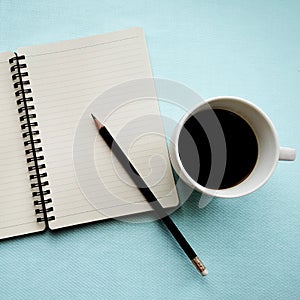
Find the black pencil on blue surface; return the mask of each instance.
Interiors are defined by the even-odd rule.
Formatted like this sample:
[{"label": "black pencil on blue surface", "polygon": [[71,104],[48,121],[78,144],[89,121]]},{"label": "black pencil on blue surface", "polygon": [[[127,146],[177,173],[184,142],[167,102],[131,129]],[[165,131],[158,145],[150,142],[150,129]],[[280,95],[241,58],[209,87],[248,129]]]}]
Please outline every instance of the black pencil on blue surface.
[{"label": "black pencil on blue surface", "polygon": [[162,221],[174,237],[183,250],[192,262],[198,271],[204,276],[208,274],[206,267],[198,257],[195,252],[172,220],[168,215],[165,210],[161,205],[140,175],[111,135],[106,127],[92,114],[96,127],[99,133],[105,142],[114,154],[145,198]]}]

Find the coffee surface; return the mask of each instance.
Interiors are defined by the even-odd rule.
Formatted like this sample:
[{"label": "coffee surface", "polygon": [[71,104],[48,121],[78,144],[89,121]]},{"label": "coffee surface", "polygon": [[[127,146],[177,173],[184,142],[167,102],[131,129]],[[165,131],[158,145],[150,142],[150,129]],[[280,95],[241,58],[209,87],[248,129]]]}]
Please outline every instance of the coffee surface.
[{"label": "coffee surface", "polygon": [[[211,132],[208,137],[200,121],[207,119],[212,112],[208,110],[200,111],[189,118],[184,125],[184,127],[179,136],[179,155],[184,168],[191,177],[201,185],[213,189],[226,189],[234,186],[246,179],[253,169],[256,163],[258,155],[258,145],[256,137],[251,127],[243,118],[232,112],[222,109],[213,109],[222,128],[226,144],[226,162],[220,163],[220,170],[223,171],[225,166],[225,171],[220,180],[211,180],[211,171],[212,159],[216,159],[212,155],[211,145],[218,146],[223,140],[217,141],[218,137]],[[208,141],[214,141],[212,144]]]}]

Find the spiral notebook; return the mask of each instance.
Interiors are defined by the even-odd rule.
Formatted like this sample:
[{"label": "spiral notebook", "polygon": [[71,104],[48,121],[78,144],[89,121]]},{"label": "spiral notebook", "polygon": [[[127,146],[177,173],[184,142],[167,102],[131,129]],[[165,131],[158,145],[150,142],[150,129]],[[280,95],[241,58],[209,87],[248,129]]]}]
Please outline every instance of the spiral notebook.
[{"label": "spiral notebook", "polygon": [[[113,93],[106,104],[91,106],[100,94],[121,83],[138,79],[151,77],[151,70],[143,30],[137,28],[56,43],[21,48],[16,53],[8,52],[0,53],[0,99],[1,103],[0,134],[1,141],[0,156],[0,239],[51,229],[54,229],[149,211],[150,207],[136,187],[132,185],[118,164],[113,161],[110,151],[98,135],[89,113],[104,118],[113,135],[121,131],[120,139],[116,138],[121,146],[124,141],[130,144],[130,130],[126,131],[126,125],[134,118],[142,119],[145,114],[159,114],[158,102],[141,99],[112,112],[108,109],[117,98],[119,102],[123,95]],[[154,153],[164,160],[163,178],[160,162],[153,168],[158,180],[150,187],[165,208],[178,206],[178,199],[170,164],[165,139],[156,136],[164,136],[162,122],[157,122],[154,135],[146,136],[132,146],[127,154],[139,172],[146,177],[151,169],[149,163]],[[75,162],[75,142],[89,147],[80,149],[79,161]],[[147,125],[143,129],[145,133],[152,130]],[[87,112],[92,106],[96,111]],[[154,86],[150,92],[155,96]],[[99,178],[95,180],[95,169]]]}]

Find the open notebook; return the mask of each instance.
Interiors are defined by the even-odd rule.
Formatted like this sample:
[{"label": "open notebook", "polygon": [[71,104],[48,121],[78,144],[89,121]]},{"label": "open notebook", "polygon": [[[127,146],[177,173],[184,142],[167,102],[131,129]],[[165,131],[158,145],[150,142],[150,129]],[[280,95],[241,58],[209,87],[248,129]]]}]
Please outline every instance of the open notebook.
[{"label": "open notebook", "polygon": [[[98,136],[90,113],[94,114],[105,123],[136,168],[150,186],[152,190],[163,206],[167,208],[178,206],[178,199],[173,178],[161,121],[156,118],[154,130],[148,122],[142,122],[150,115],[159,116],[159,108],[156,100],[154,87],[148,86],[147,97],[142,97],[144,90],[136,94],[136,89],[125,83],[131,80],[151,77],[151,70],[143,31],[139,27],[127,30],[51,44],[20,48],[17,53],[7,52],[0,54],[0,100],[1,104],[0,133],[1,142],[0,155],[0,239],[18,235],[41,231],[47,228],[53,229],[100,220],[143,212],[152,210],[149,205],[115,159],[102,139]],[[158,160],[153,159],[153,155],[160,156]],[[132,134],[136,127],[140,130]],[[133,97],[141,95],[132,101]]]}]

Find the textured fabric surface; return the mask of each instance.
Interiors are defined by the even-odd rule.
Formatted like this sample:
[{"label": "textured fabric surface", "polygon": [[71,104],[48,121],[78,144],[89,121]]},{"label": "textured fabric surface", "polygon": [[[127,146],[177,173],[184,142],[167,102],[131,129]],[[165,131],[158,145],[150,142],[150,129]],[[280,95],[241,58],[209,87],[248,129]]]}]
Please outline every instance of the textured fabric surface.
[{"label": "textured fabric surface", "polygon": [[[172,217],[208,267],[209,275],[204,278],[198,275],[183,253],[163,226],[157,222],[137,224],[113,220],[55,232],[16,238],[0,242],[0,299],[222,299],[300,299],[300,188],[299,159],[294,163],[280,162],[274,174],[267,184],[254,193],[239,199],[229,200],[216,199],[203,210],[198,209],[196,192]],[[57,41],[112,31],[135,26],[144,27],[154,75],[182,82],[196,91],[205,98],[221,95],[233,95],[246,98],[258,105],[270,116],[278,131],[280,143],[300,149],[300,103],[300,40],[300,1],[155,1],[0,1],[0,51],[15,50],[20,46]]]}]

